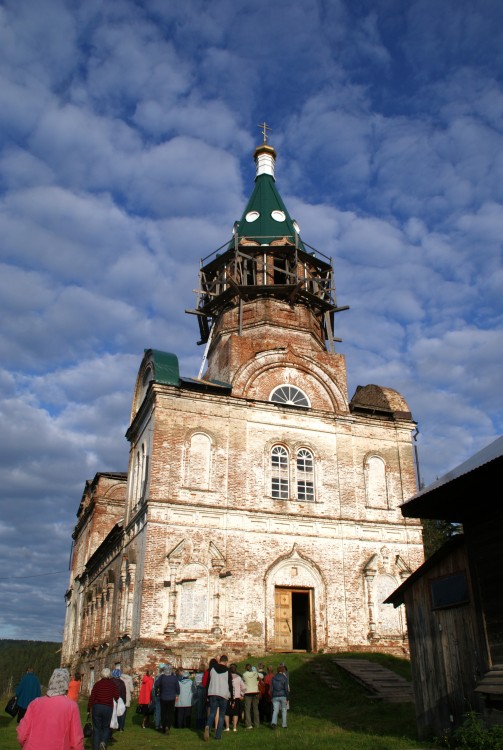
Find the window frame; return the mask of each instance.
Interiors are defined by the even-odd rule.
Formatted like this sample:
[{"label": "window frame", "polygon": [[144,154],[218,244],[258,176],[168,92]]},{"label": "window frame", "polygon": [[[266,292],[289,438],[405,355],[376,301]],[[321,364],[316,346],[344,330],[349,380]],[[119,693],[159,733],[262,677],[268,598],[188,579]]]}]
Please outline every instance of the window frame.
[{"label": "window frame", "polygon": [[269,449],[268,455],[269,467],[267,494],[274,500],[287,500],[302,503],[316,503],[316,462],[313,450],[303,445],[292,450],[283,443],[274,443]]},{"label": "window frame", "polygon": [[429,583],[431,603],[431,607],[433,611],[457,607],[464,606],[470,603],[470,591],[468,575],[466,569],[460,569],[435,577],[429,578]]},{"label": "window frame", "polygon": [[279,500],[290,500],[290,456],[289,452],[285,446],[280,444],[276,444],[271,448],[269,456],[271,476],[270,477],[270,486],[271,498]]},{"label": "window frame", "polygon": [[[315,464],[313,452],[304,446],[296,450],[296,498],[298,502],[316,502],[315,483]],[[299,459],[304,460],[304,468],[299,467]],[[303,496],[301,498],[301,484],[304,485],[302,492]],[[310,468],[306,465],[309,460]],[[303,457],[300,455],[304,453]]]},{"label": "window frame", "polygon": [[[284,383],[275,387],[271,392],[269,396],[269,401],[272,403],[292,407],[306,409],[311,408],[311,403],[306,393],[297,386],[289,383]],[[274,396],[280,391],[287,391],[291,392],[283,394],[288,397],[283,400],[275,399]],[[305,403],[296,402],[292,397],[293,393],[301,400],[305,401]]]}]

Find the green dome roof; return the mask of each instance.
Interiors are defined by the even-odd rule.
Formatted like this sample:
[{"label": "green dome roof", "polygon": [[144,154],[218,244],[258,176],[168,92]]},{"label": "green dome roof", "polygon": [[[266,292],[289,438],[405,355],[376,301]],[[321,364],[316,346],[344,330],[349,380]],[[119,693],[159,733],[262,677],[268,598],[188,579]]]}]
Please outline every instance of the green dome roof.
[{"label": "green dome roof", "polygon": [[179,386],[180,382],[179,367],[178,357],[175,354],[153,349],[145,350],[144,362],[150,361],[151,365],[152,378],[155,382],[168,385]]}]

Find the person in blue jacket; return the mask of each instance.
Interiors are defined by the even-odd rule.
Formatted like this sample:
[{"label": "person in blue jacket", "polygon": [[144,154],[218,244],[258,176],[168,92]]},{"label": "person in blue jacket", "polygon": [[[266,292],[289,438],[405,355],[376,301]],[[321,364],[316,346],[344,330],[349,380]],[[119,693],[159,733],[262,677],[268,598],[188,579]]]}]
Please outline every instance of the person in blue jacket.
[{"label": "person in blue jacket", "polygon": [[17,723],[19,723],[25,714],[29,704],[36,698],[41,697],[41,686],[38,678],[34,673],[33,668],[28,667],[24,675],[16,688],[15,693],[17,700],[18,710],[17,719]]},{"label": "person in blue jacket", "polygon": [[282,719],[282,727],[287,729],[287,713],[289,697],[289,683],[286,671],[285,666],[279,665],[277,669],[277,673],[273,678],[271,682],[271,689],[273,709],[273,713],[271,725],[271,729],[276,729],[279,712],[281,709]]},{"label": "person in blue jacket", "polygon": [[180,692],[180,685],[177,675],[173,674],[172,665],[168,664],[162,668],[160,676],[157,682],[160,694],[161,712],[161,724],[160,731],[165,734],[170,732],[170,729],[173,723],[176,699]]},{"label": "person in blue jacket", "polygon": [[189,673],[181,668],[177,670],[180,686],[180,693],[176,701],[175,708],[175,728],[190,728],[191,722],[191,714],[194,692],[194,686]]}]

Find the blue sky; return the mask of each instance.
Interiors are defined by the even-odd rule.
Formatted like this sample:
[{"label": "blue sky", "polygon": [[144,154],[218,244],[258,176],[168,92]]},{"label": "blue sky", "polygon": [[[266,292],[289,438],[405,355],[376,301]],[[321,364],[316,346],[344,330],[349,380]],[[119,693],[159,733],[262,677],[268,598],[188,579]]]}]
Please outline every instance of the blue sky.
[{"label": "blue sky", "polygon": [[260,141],[259,121],[267,120],[277,153],[277,186],[305,241],[334,259],[338,303],[352,308],[336,317],[336,336],[344,338],[338,349],[346,354],[351,395],[358,384],[377,383],[403,392],[418,423],[422,477],[429,483],[502,433],[503,163],[503,5],[497,0],[287,0],[66,0],[4,0],[0,5],[0,418],[2,431],[0,545],[0,638],[61,639],[71,533],[85,480],[101,470],[123,471],[128,462],[127,426],[135,377],[145,347],[176,352],[184,375],[196,376],[202,355],[195,318],[183,313],[194,304],[199,259],[226,242],[253,188],[253,149]]}]

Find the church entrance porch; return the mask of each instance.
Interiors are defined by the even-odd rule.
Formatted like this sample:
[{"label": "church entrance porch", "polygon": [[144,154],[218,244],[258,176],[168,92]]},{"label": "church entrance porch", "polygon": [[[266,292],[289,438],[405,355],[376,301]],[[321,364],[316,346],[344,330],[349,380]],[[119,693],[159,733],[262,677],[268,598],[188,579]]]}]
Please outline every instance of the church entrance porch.
[{"label": "church entrance porch", "polygon": [[283,651],[312,651],[311,634],[312,610],[312,589],[298,589],[279,587],[275,587],[275,629],[274,650]]}]

